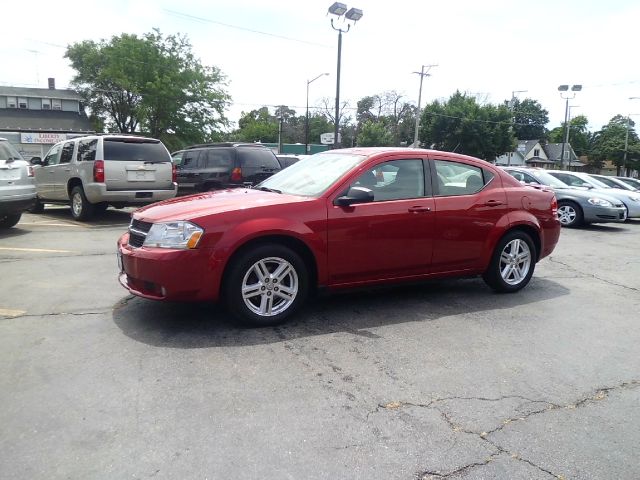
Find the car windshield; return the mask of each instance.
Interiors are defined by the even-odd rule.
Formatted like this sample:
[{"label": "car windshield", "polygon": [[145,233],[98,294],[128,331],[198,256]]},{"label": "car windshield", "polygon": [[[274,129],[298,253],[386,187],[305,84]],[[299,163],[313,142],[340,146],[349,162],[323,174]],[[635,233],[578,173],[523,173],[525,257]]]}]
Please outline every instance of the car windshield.
[{"label": "car windshield", "polygon": [[337,180],[347,172],[366,158],[365,156],[345,153],[319,153],[297,162],[260,183],[256,188],[275,190],[288,194],[306,196],[319,196],[324,192]]},{"label": "car windshield", "polygon": [[541,184],[557,188],[567,188],[568,185],[555,177],[546,172],[542,171],[532,171],[527,173],[529,173],[537,179]]},{"label": "car windshield", "polygon": [[586,177],[588,178],[578,177],[582,180],[592,185],[597,188],[602,188],[606,189],[613,188],[595,178],[590,176]]},{"label": "car windshield", "polygon": [[597,176],[599,177],[592,177],[612,188],[630,189],[625,186],[619,184],[615,181],[607,178],[603,178],[602,176]]},{"label": "car windshield", "polygon": [[23,160],[20,154],[9,142],[2,141],[0,144],[0,160]]}]

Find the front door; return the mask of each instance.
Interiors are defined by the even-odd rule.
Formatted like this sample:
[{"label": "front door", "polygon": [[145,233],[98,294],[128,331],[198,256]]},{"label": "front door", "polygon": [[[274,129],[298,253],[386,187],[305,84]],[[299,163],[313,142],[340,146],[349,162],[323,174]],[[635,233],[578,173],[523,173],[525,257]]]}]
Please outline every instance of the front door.
[{"label": "front door", "polygon": [[59,162],[60,154],[63,146],[61,145],[54,145],[49,151],[43,160],[42,165],[34,168],[34,174],[36,181],[36,186],[38,197],[43,200],[51,200],[55,199],[54,191],[56,167]]},{"label": "front door", "polygon": [[430,192],[428,177],[425,173],[426,162],[421,159],[403,159],[378,163],[357,176],[344,190],[351,186],[360,186],[370,189],[374,195],[374,201],[345,207],[330,204],[328,214],[328,259],[329,283],[334,286],[344,284],[354,284],[392,278],[411,278],[428,273],[431,261],[434,219],[434,200]]}]

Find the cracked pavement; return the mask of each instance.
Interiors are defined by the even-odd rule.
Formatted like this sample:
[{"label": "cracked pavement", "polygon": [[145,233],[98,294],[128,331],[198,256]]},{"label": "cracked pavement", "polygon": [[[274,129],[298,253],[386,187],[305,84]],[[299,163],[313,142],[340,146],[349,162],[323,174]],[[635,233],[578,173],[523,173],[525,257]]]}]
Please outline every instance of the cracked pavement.
[{"label": "cracked pavement", "polygon": [[[573,479],[640,478],[637,446],[640,442],[640,327],[637,313],[640,309],[640,222],[563,231],[557,251],[538,265],[530,286],[515,295],[493,295],[479,279],[451,280],[338,295],[313,302],[291,323],[275,328],[247,330],[236,328],[222,308],[208,305],[161,304],[132,297],[116,282],[115,240],[126,227],[128,213],[110,210],[96,226],[63,225],[69,210],[53,208],[42,216],[26,215],[17,229],[0,237],[2,276],[0,311],[25,313],[0,317],[0,470],[6,479],[221,478],[278,479]],[[74,250],[75,254],[14,251],[10,248]]]}]

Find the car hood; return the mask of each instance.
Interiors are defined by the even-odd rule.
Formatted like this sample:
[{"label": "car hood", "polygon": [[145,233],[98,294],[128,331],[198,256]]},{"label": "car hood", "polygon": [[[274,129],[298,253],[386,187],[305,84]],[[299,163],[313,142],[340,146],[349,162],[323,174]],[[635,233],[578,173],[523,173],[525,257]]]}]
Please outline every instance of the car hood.
[{"label": "car hood", "polygon": [[274,205],[288,204],[314,200],[314,198],[275,193],[244,188],[237,188],[203,193],[174,198],[149,205],[135,211],[133,216],[137,219],[153,223],[163,221],[192,220],[202,217],[231,211],[244,210]]}]

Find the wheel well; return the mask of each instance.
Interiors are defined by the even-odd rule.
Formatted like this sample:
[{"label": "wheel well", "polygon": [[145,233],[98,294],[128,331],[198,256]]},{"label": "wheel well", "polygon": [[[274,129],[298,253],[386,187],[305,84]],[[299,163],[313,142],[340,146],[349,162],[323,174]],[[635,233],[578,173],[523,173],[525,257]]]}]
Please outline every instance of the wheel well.
[{"label": "wheel well", "polygon": [[83,187],[82,186],[82,181],[78,178],[73,178],[68,181],[67,189],[68,196],[70,199],[72,190],[77,186]]},{"label": "wheel well", "polygon": [[266,244],[276,244],[285,246],[296,252],[304,261],[309,273],[309,287],[313,293],[317,287],[317,282],[318,274],[316,260],[310,248],[302,241],[296,238],[284,235],[270,235],[268,236],[260,237],[249,241],[237,248],[231,256],[224,269],[221,288],[224,290],[230,270],[237,258],[241,256],[247,251],[258,246]]},{"label": "wheel well", "polygon": [[506,232],[507,233],[514,231],[522,231],[528,234],[531,238],[534,243],[536,250],[536,261],[540,260],[541,248],[541,244],[540,237],[538,232],[535,228],[525,225],[519,225]]},{"label": "wheel well", "polygon": [[562,204],[571,204],[575,208],[580,211],[582,211],[582,207],[575,201],[570,199],[567,199],[559,201],[558,202],[559,207]]}]

